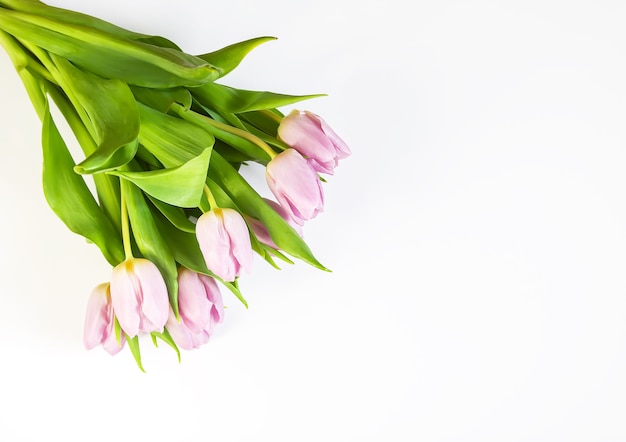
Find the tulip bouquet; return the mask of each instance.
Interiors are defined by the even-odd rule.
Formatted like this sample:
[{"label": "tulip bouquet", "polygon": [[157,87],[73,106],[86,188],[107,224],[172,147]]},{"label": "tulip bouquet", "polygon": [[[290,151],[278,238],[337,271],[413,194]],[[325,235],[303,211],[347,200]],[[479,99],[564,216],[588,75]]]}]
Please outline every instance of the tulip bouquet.
[{"label": "tulip bouquet", "polygon": [[[112,268],[111,280],[96,286],[88,299],[83,341],[88,349],[100,346],[114,355],[127,345],[142,371],[139,336],[149,335],[156,346],[159,339],[175,349],[180,361],[180,349],[190,350],[205,344],[225,315],[220,287],[224,287],[247,306],[237,281],[242,273],[250,271],[255,252],[275,268],[278,260],[291,264],[293,257],[326,271],[302,238],[302,225],[323,211],[325,182],[321,174],[331,175],[340,160],[351,154],[347,146],[319,116],[307,111],[294,110],[285,115],[278,109],[319,95],[291,95],[233,88],[218,81],[236,67],[252,49],[273,37],[254,38],[201,55],[190,55],[165,37],[136,33],[91,16],[47,5],[37,0],[0,0],[0,42],[10,57],[42,123],[43,190],[50,207],[72,232],[81,235],[98,247]],[[265,166],[267,183],[276,201],[261,196],[239,171],[251,162]],[[61,111],[85,157],[76,164],[52,117],[52,106]],[[88,187],[85,177],[93,178],[93,188]]]}]

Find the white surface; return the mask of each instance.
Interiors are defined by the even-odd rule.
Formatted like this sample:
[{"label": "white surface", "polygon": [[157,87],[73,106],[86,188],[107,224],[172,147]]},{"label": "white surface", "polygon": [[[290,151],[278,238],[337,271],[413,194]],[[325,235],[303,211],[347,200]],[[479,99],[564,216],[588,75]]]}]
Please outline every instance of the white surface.
[{"label": "white surface", "polygon": [[303,3],[284,0],[209,2],[57,0],[53,4],[88,12],[135,30],[168,36],[191,53],[207,52],[247,38],[272,34],[280,39],[257,48],[223,83],[238,87],[298,94],[324,92],[330,95],[298,106],[320,113],[350,145],[354,153],[328,181],[326,212],[307,226],[305,236],[318,258],[335,272],[322,273],[301,263],[278,272],[258,260],[253,274],[240,282],[251,306],[247,311],[226,291],[227,319],[208,346],[185,354],[179,366],[171,349],[143,346],[146,375],[137,370],[128,350],[112,358],[100,349],[85,351],[82,345],[83,314],[89,290],[109,277],[110,268],[94,247],[68,231],[45,204],[40,185],[39,122],[7,57],[1,53],[2,102],[0,117],[2,228],[0,232],[0,296],[3,320],[0,324],[0,441],[214,440],[219,441],[626,441],[626,148],[626,4],[618,1],[323,1]]}]

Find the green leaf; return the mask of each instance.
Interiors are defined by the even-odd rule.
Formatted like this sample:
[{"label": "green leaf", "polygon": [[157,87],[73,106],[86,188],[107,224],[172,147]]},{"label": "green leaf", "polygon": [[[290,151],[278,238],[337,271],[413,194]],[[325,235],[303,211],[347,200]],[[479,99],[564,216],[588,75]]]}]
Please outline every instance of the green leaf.
[{"label": "green leaf", "polygon": [[165,169],[139,172],[129,171],[111,171],[106,173],[124,178],[130,181],[140,188],[145,192],[155,198],[172,205],[182,207],[197,207],[201,199],[206,179],[211,153],[211,149],[205,149],[200,155],[177,167]]},{"label": "green leaf", "polygon": [[167,285],[169,298],[174,313],[178,316],[178,296],[177,267],[176,262],[166,242],[160,233],[156,225],[150,208],[146,202],[140,189],[130,182],[125,180],[121,180],[121,191],[126,202],[133,236],[140,251],[143,256],[154,263],[159,269]]},{"label": "green leaf", "polygon": [[154,345],[158,347],[156,340],[156,338],[160,339],[176,351],[179,364],[181,361],[181,354],[179,349],[168,330],[165,328],[162,333],[156,332],[151,332],[151,336],[153,340]]},{"label": "green leaf", "polygon": [[15,11],[42,16],[55,19],[55,20],[101,30],[115,35],[119,37],[133,39],[144,38],[148,36],[127,30],[100,19],[81,13],[48,5],[38,0],[1,0],[0,5],[4,6]]},{"label": "green leaf", "polygon": [[214,276],[212,276],[216,279],[221,282],[222,286],[223,285],[235,295],[239,301],[243,304],[246,309],[248,308],[248,304],[240,290],[237,283],[235,282],[227,282],[219,279]]},{"label": "green leaf", "polygon": [[172,103],[178,103],[187,109],[191,108],[192,102],[192,98],[191,94],[187,89],[183,88],[155,89],[136,86],[132,86],[131,89],[135,97],[139,102],[156,110],[166,113],[169,109]]},{"label": "green leaf", "polygon": [[135,99],[128,85],[120,80],[106,79],[88,72],[83,71],[61,57],[51,54],[51,58],[58,70],[57,78],[80,116],[83,122],[90,132],[97,145],[97,149],[75,168],[78,173],[91,173],[119,167],[129,162],[134,156],[138,147],[137,138],[139,133],[140,119]]},{"label": "green leaf", "polygon": [[214,136],[196,125],[176,117],[163,113],[139,103],[139,108],[141,123],[139,135],[140,143],[155,156],[166,167],[176,167],[200,155],[204,150],[213,146],[215,142]]},{"label": "green leaf", "polygon": [[148,44],[160,47],[174,49],[180,51],[182,51],[180,47],[176,44],[170,40],[164,37],[156,35],[154,36],[148,36],[139,34],[138,36],[128,37],[139,42],[148,43]]},{"label": "green leaf", "polygon": [[0,5],[5,6],[9,9],[13,10],[42,16],[55,19],[55,20],[96,29],[112,34],[120,38],[134,40],[152,44],[158,46],[181,50],[177,45],[164,37],[158,36],[147,35],[131,31],[100,19],[89,15],[66,9],[56,7],[45,4],[37,0],[1,0]]},{"label": "green leaf", "polygon": [[224,76],[236,68],[249,52],[261,44],[268,41],[275,40],[277,39],[274,37],[265,36],[247,40],[230,45],[213,52],[197,56],[200,58],[208,62],[212,65],[221,68],[220,77]]},{"label": "green leaf", "polygon": [[127,83],[146,87],[165,88],[181,86],[197,86],[213,81],[219,77],[220,73],[218,69],[203,60],[173,48],[158,46],[129,38],[120,37],[119,33],[85,26],[44,16],[24,13],[0,8],[0,28],[21,40],[27,41],[50,52],[66,58],[77,65],[106,78],[117,78]]},{"label": "green leaf", "polygon": [[145,371],[142,365],[138,335],[131,338],[125,333],[128,345],[138,367],[141,371],[145,373]]},{"label": "green leaf", "polygon": [[110,144],[101,149],[100,147],[90,156],[74,167],[77,174],[91,174],[105,171],[117,168],[123,166],[133,159],[139,146],[137,138],[135,140],[127,144],[114,147]]},{"label": "green leaf", "polygon": [[[95,151],[96,147],[95,143],[74,107],[69,101],[66,95],[57,87],[53,85],[47,85],[46,91],[53,100],[67,122],[80,145],[84,154],[89,155]],[[115,177],[102,174],[94,174],[93,178],[96,188],[98,201],[107,216],[117,231],[121,231],[120,201],[119,179]]]},{"label": "green leaf", "polygon": [[182,208],[170,205],[148,195],[148,197],[153,205],[177,228],[183,231],[191,233],[195,233],[195,224],[191,221]]},{"label": "green leaf", "polygon": [[43,166],[43,186],[44,194],[48,203],[57,216],[62,220],[71,231],[81,235],[98,246],[109,263],[114,266],[124,260],[124,254],[120,232],[115,229],[95,200],[88,187],[82,177],[73,172],[74,162],[52,118],[48,107],[46,106],[42,126]]},{"label": "green leaf", "polygon": [[237,169],[238,169],[238,166],[235,166],[234,163],[240,164],[248,161],[255,160],[254,158],[234,148],[228,144],[220,140],[216,140],[216,142],[213,148],[215,152],[216,151]]},{"label": "green leaf", "polygon": [[149,151],[143,146],[139,144],[137,151],[135,155],[135,159],[140,160],[144,167],[142,167],[146,170],[162,169],[164,167],[157,158]]},{"label": "green leaf", "polygon": [[239,119],[237,115],[233,113],[221,112],[221,113],[214,110],[203,105],[196,100],[193,101],[209,116],[213,119],[217,121],[231,126],[237,129],[245,130],[244,123]]},{"label": "green leaf", "polygon": [[206,106],[224,113],[238,113],[275,108],[318,97],[325,96],[325,94],[301,95],[300,96],[281,94],[263,91],[256,91],[236,89],[228,86],[214,83],[208,83],[200,87],[194,88],[191,91],[193,96],[201,103]]},{"label": "green leaf", "polygon": [[262,244],[262,246],[266,249],[267,253],[277,257],[285,262],[289,264],[294,264],[294,262],[287,257],[278,250],[277,250],[272,247]]},{"label": "green leaf", "polygon": [[195,233],[183,231],[176,228],[160,216],[155,216],[155,220],[162,235],[166,241],[176,261],[185,267],[200,273],[214,275],[207,268],[196,237]]},{"label": "green leaf", "polygon": [[223,158],[217,152],[213,152],[209,169],[209,177],[228,193],[237,206],[245,213],[260,220],[267,228],[271,238],[278,247],[285,252],[308,263],[317,268],[328,271],[314,256],[308,246],[295,230],[274,210],[266,203],[263,199],[237,171]]}]

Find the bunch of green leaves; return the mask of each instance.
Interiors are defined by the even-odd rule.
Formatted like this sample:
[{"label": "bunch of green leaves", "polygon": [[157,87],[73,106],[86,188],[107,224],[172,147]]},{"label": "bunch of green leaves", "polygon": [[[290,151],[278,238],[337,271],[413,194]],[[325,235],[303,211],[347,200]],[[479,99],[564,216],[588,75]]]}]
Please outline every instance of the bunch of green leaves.
[{"label": "bunch of green leaves", "polygon": [[[238,172],[243,163],[254,162],[265,164],[270,160],[268,149],[279,152],[288,147],[277,138],[277,128],[283,115],[277,108],[319,95],[295,96],[262,91],[241,90],[222,84],[219,80],[237,67],[249,52],[272,37],[250,39],[201,55],[190,55],[166,38],[136,33],[87,15],[50,6],[36,0],[0,0],[0,42],[13,61],[42,124],[43,164],[43,189],[50,207],[69,229],[97,245],[106,259],[113,267],[125,259],[121,230],[120,204],[123,196],[127,203],[134,256],[147,258],[158,266],[167,283],[171,306],[178,315],[176,269],[181,266],[215,277],[206,267],[196,239],[194,220],[210,207],[203,190],[207,185],[220,207],[234,208],[247,217],[261,220],[278,249],[262,244],[251,234],[253,249],[276,268],[275,257],[291,264],[291,258],[297,258],[325,270],[298,234]],[[53,105],[61,111],[85,157],[76,164],[50,113]],[[246,305],[237,283],[220,281]],[[85,180],[86,175],[93,178],[95,193],[91,192]]]}]

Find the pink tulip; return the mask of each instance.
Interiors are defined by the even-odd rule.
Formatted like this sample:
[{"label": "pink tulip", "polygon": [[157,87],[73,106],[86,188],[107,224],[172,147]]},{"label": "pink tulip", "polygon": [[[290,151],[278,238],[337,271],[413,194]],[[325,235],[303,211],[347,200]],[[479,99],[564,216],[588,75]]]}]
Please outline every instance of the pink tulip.
[{"label": "pink tulip", "polygon": [[243,270],[250,271],[253,260],[253,255],[248,227],[240,213],[233,209],[227,208],[217,208],[204,213],[198,220],[196,226],[196,236],[207,266],[214,274],[225,281],[234,281],[236,277],[240,275]]},{"label": "pink tulip", "polygon": [[139,258],[130,258],[115,267],[112,273],[110,290],[113,308],[123,331],[131,338],[141,333],[148,333],[154,331],[162,332],[164,326],[167,321],[169,308],[168,291],[164,280],[157,266],[147,259]]},{"label": "pink tulip", "polygon": [[110,354],[114,355],[120,351],[123,347],[126,339],[122,333],[119,345],[115,337],[114,324],[115,319],[111,299],[109,283],[103,283],[94,288],[88,300],[84,328],[84,345],[88,350],[100,345]]},{"label": "pink tulip", "polygon": [[286,209],[292,219],[299,225],[303,225],[305,221],[312,219],[323,210],[324,199],[322,186],[316,172],[308,162],[294,149],[287,149],[273,158],[268,164],[266,170],[266,176],[269,187],[281,206]]},{"label": "pink tulip", "polygon": [[[272,239],[265,225],[259,220],[249,217],[246,218],[246,219],[257,239],[262,243],[276,249],[279,248]],[[302,228],[291,217],[290,213],[283,207],[279,204],[271,200],[264,198],[265,202],[273,208],[290,226],[294,228],[299,235],[302,236]]]},{"label": "pink tulip", "polygon": [[180,267],[178,277],[179,291],[178,296],[180,323],[171,309],[166,327],[176,344],[181,348],[188,350],[194,349],[207,342],[216,325],[222,322],[224,314],[222,296],[214,279],[208,276],[194,272],[186,268]]},{"label": "pink tulip", "polygon": [[294,110],[283,118],[278,129],[278,135],[280,139],[303,155],[316,171],[322,173],[332,174],[340,159],[348,157],[351,153],[347,145],[322,118],[312,112]]}]

